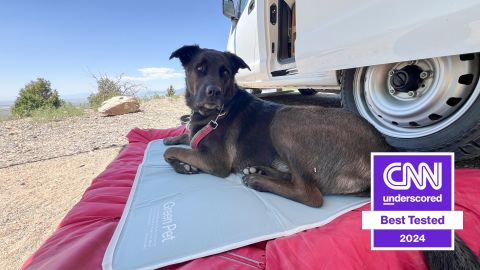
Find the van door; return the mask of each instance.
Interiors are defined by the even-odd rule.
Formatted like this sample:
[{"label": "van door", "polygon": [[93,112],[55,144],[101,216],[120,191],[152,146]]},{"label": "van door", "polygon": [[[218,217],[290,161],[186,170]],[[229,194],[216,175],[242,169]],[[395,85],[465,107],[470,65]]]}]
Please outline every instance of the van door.
[{"label": "van door", "polygon": [[269,62],[268,64],[271,76],[274,77],[288,75],[296,74],[295,53],[295,39],[296,33],[295,29],[296,24],[295,20],[296,16],[295,12],[296,0],[267,0],[267,7],[268,15],[266,28],[267,34],[267,40],[266,44],[269,44]]},{"label": "van door", "polygon": [[239,17],[234,30],[235,38],[235,44],[233,45],[235,49],[235,53],[239,56],[249,65],[251,72],[244,69],[239,71],[237,78],[238,82],[243,80],[248,81],[255,80],[255,75],[259,70],[258,34],[257,3],[255,2],[262,0],[238,0],[237,4]]}]

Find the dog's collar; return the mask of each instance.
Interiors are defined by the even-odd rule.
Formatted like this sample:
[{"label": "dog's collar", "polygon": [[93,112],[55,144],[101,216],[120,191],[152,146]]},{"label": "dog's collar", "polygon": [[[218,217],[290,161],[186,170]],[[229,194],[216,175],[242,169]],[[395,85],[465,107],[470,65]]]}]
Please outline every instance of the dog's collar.
[{"label": "dog's collar", "polygon": [[[209,134],[218,127],[218,121],[226,116],[226,112],[223,111],[223,105],[220,111],[214,120],[210,120],[208,124],[207,124],[198,131],[195,134],[192,138],[190,144],[191,148],[194,149],[198,148],[199,143]],[[190,121],[187,126],[189,130],[190,128]]]}]

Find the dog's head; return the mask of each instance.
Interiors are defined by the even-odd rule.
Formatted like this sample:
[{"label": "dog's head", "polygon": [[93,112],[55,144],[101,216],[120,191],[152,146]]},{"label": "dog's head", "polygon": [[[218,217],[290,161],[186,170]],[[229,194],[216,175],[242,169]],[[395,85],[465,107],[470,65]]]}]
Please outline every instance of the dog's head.
[{"label": "dog's head", "polygon": [[246,63],[239,57],[229,52],[224,52],[208,49],[203,49],[196,45],[184,46],[175,51],[171,54],[170,59],[175,58],[179,58],[185,70],[186,76],[186,98],[187,104],[192,110],[200,112],[203,115],[209,115],[217,112],[232,99],[236,92],[237,88],[235,85],[235,75],[239,69],[244,68],[250,69]]}]

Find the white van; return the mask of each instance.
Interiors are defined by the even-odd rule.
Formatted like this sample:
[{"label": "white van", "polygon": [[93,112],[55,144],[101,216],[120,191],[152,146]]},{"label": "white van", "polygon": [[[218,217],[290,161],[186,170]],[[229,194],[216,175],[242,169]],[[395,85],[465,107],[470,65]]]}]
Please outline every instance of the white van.
[{"label": "white van", "polygon": [[268,88],[297,88],[304,94],[313,94],[319,89],[338,89],[341,93],[343,106],[365,118],[384,134],[391,145],[406,151],[454,151],[458,160],[480,155],[480,87],[478,83],[480,61],[480,0],[425,0],[421,1],[407,0],[399,1],[357,0],[223,0],[223,12],[232,22],[227,49],[243,58],[252,71],[242,70],[237,76],[237,82],[242,87],[256,90]]}]

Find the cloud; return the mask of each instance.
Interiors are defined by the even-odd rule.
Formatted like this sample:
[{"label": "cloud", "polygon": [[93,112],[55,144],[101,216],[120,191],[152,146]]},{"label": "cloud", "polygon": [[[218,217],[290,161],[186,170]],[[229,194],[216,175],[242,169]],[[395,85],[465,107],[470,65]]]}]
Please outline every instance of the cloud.
[{"label": "cloud", "polygon": [[149,67],[145,68],[141,68],[137,70],[141,73],[141,76],[136,77],[134,76],[125,76],[122,78],[123,80],[140,81],[149,81],[163,79],[171,79],[182,78],[184,77],[184,73],[175,71],[174,69],[165,67]]}]

